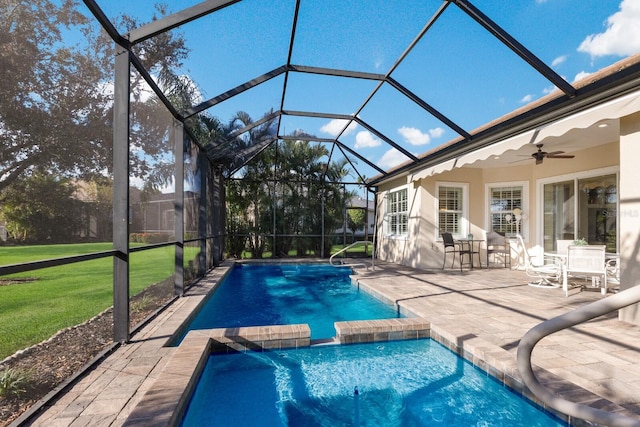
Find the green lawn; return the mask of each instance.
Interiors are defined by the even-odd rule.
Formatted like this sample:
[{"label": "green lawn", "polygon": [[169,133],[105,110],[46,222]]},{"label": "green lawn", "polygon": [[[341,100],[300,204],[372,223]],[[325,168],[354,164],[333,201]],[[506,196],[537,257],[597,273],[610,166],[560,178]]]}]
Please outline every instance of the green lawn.
[{"label": "green lawn", "polygon": [[[113,305],[113,258],[107,257],[100,259],[43,269],[2,277],[2,279],[15,278],[29,278],[34,280],[22,283],[0,286],[0,360],[19,350],[49,338],[59,330],[84,322],[109,307]],[[174,246],[168,246],[132,253],[130,257],[130,294],[134,295],[150,285],[161,281],[173,275],[174,259]],[[113,247],[111,243],[12,247],[0,247],[0,264],[5,265],[109,250]]]}]

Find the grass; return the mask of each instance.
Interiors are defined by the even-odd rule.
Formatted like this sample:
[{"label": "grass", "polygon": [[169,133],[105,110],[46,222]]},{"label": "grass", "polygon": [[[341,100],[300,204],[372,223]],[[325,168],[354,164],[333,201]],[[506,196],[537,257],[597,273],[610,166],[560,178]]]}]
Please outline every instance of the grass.
[{"label": "grass", "polygon": [[[0,286],[0,360],[19,350],[47,339],[60,330],[84,322],[113,305],[113,258],[107,257],[99,259],[43,269],[2,277],[2,279],[19,278],[24,280],[19,283]],[[134,295],[152,284],[157,283],[171,276],[174,268],[174,246],[166,246],[130,254],[130,295]],[[0,263],[4,265],[110,250],[112,243],[82,244],[12,247],[0,247]],[[185,258],[191,255],[185,247]]]}]

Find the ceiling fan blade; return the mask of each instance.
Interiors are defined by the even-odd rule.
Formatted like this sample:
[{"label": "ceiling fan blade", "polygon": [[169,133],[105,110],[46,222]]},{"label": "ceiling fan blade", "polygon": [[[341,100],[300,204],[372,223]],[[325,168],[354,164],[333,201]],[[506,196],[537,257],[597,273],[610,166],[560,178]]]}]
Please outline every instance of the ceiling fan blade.
[{"label": "ceiling fan blade", "polygon": [[550,153],[550,154],[547,155],[548,158],[561,158],[568,159],[576,157],[573,155],[565,155],[555,154],[555,155]]},{"label": "ceiling fan blade", "polygon": [[552,156],[562,154],[564,154],[564,151],[555,151],[553,152],[549,152],[545,154],[548,156]]}]

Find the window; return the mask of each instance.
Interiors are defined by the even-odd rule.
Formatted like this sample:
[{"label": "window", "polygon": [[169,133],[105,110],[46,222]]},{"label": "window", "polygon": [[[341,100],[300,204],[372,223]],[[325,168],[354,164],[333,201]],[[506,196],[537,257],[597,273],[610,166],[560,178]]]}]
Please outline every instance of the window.
[{"label": "window", "polygon": [[438,230],[440,235],[444,232],[448,232],[455,236],[466,236],[467,232],[467,203],[466,199],[467,189],[467,184],[443,184],[438,184]]},{"label": "window", "polygon": [[388,193],[387,200],[387,215],[388,233],[394,235],[407,235],[408,212],[407,189],[403,189],[401,190]]},{"label": "window", "polygon": [[522,216],[516,217],[516,213],[520,215],[525,209],[524,203],[525,199],[524,190],[524,185],[503,185],[499,186],[489,187],[489,229],[500,233],[508,237],[514,237],[518,234],[522,234]]}]

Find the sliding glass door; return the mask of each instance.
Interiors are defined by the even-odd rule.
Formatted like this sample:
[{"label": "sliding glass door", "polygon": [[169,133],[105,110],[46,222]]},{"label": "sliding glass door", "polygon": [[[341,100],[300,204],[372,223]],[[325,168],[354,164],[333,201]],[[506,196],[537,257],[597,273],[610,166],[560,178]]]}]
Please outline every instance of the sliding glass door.
[{"label": "sliding glass door", "polygon": [[607,252],[617,252],[617,179],[616,174],[608,174],[545,184],[543,188],[543,242],[545,251],[551,251],[556,250],[556,240],[567,240],[584,239],[589,244],[607,245]]}]

